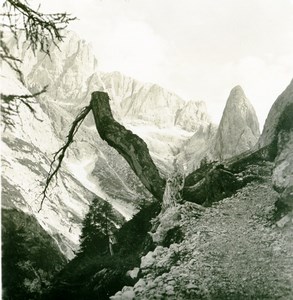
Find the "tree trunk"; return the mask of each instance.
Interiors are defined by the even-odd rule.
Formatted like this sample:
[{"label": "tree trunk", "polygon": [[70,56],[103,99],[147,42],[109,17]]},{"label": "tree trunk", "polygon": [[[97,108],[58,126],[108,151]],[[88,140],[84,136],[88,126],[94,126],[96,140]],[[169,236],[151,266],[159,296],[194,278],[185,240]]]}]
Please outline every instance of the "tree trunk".
[{"label": "tree trunk", "polygon": [[166,182],[165,179],[161,178],[160,174],[151,157],[146,143],[139,137],[135,134],[128,130],[114,119],[110,107],[108,94],[103,92],[92,92],[91,105],[97,130],[103,140],[105,140],[109,145],[117,150],[126,160],[132,169],[151,194],[158,200],[162,201]]}]

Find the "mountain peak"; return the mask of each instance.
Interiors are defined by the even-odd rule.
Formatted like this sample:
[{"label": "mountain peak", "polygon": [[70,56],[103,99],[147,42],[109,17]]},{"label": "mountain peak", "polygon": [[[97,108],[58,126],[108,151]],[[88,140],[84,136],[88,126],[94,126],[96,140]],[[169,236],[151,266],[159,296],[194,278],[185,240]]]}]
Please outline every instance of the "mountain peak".
[{"label": "mountain peak", "polygon": [[232,88],[231,93],[240,93],[244,94],[243,88],[239,85],[236,85],[236,86]]},{"label": "mountain peak", "polygon": [[244,92],[244,91],[240,85],[236,85],[231,91],[229,95],[228,99],[226,103],[226,107],[228,105],[233,105],[233,103],[237,106],[235,107],[239,107],[240,102],[241,103],[245,104],[245,106],[251,106],[250,102],[247,98]]},{"label": "mountain peak", "polygon": [[215,145],[214,149],[216,158],[225,159],[241,153],[252,148],[256,143],[259,137],[259,126],[257,117],[254,109],[250,102],[247,98],[241,86],[238,85],[232,89],[228,98],[215,139]]}]

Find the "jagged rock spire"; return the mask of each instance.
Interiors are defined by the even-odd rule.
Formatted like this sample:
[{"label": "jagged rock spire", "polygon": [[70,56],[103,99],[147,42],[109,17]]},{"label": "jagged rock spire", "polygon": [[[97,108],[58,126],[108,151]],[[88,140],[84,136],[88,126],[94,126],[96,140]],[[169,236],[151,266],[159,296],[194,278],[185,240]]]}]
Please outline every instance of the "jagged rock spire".
[{"label": "jagged rock spire", "polygon": [[252,148],[256,143],[259,137],[259,123],[254,109],[250,102],[247,98],[242,88],[238,85],[232,89],[226,104],[215,139],[214,148],[214,156],[220,160],[228,158],[241,153]]}]

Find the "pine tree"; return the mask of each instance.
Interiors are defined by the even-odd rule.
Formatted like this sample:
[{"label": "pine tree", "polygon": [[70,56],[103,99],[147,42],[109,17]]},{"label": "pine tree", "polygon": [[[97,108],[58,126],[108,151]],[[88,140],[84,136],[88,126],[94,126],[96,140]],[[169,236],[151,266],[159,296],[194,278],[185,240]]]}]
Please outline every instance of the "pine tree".
[{"label": "pine tree", "polygon": [[112,210],[112,206],[106,201],[96,198],[95,198],[89,207],[89,210],[84,219],[82,225],[82,231],[80,239],[80,253],[95,254],[109,253],[110,249],[109,241],[112,235],[116,228],[112,220],[116,220]]}]

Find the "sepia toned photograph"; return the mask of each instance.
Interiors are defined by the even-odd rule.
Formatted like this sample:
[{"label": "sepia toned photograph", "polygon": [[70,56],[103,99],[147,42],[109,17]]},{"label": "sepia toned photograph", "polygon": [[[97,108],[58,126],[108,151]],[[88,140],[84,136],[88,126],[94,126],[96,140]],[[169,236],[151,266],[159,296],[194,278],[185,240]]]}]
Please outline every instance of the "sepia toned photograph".
[{"label": "sepia toned photograph", "polygon": [[1,290],[2,300],[293,300],[293,0],[8,0],[0,1],[1,26],[0,33],[1,156]]}]

